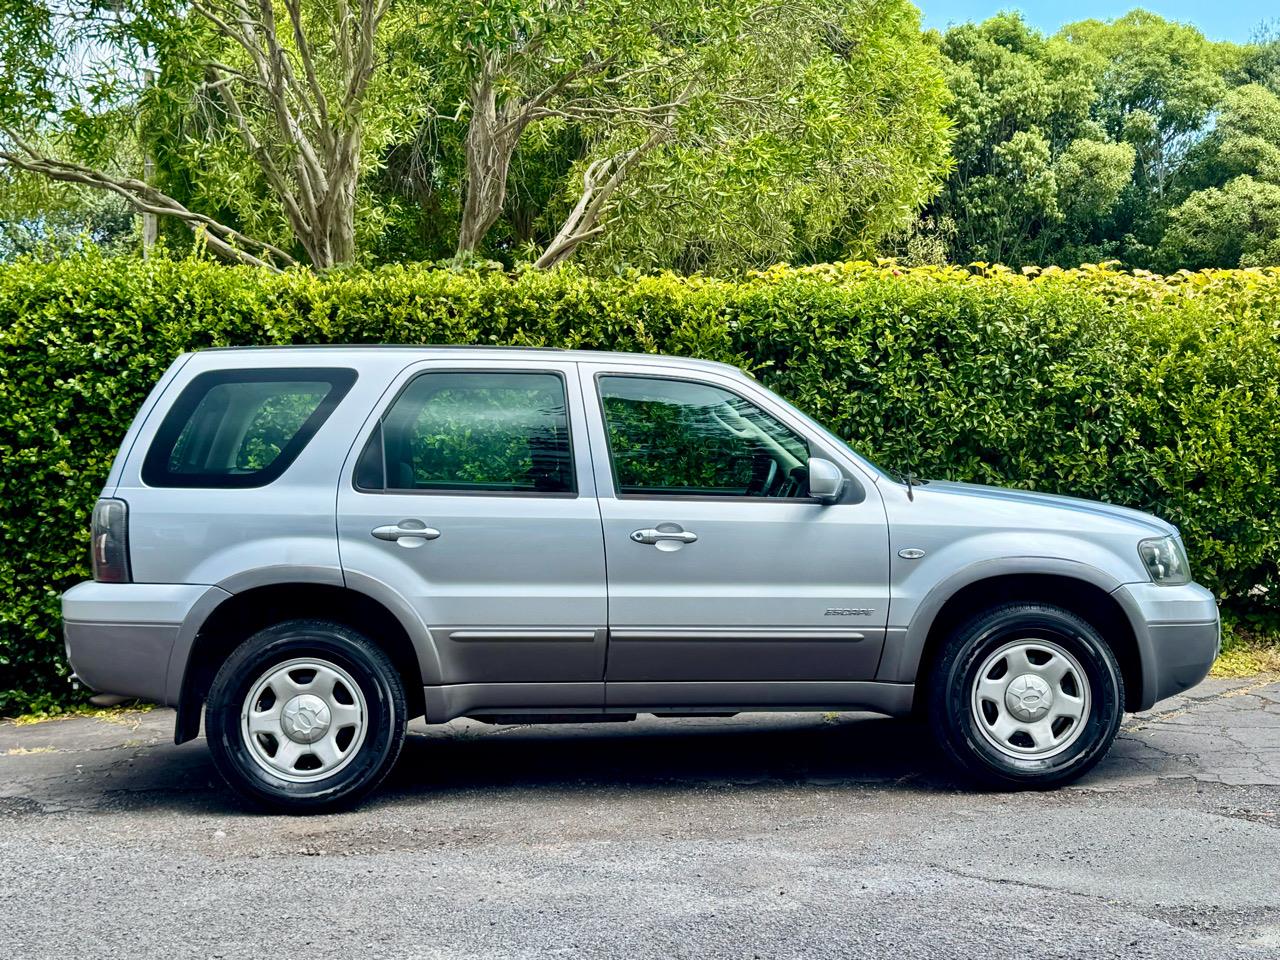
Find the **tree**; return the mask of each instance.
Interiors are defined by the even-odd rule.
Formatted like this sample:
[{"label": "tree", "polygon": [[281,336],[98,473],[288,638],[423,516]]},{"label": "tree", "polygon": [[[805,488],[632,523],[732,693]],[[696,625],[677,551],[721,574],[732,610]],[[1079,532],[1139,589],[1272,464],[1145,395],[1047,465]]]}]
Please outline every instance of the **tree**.
[{"label": "tree", "polygon": [[1070,243],[1079,251],[1097,220],[1107,214],[1129,180],[1134,161],[1133,147],[1111,141],[1091,116],[1095,100],[1094,78],[1087,59],[1075,47],[1032,30],[1017,14],[1001,14],[981,24],[958,25],[936,40],[946,60],[947,81],[952,93],[951,115],[956,126],[955,166],[942,192],[927,213],[937,221],[956,224],[950,250],[952,259],[1025,264],[1057,259]]},{"label": "tree", "polygon": [[1249,175],[1274,184],[1280,184],[1280,96],[1264,87],[1251,84],[1232,90],[1219,106],[1215,129],[1206,142],[1205,154],[1209,167],[1221,181],[1239,175]]},{"label": "tree", "polygon": [[[958,26],[937,37],[954,100],[949,109],[957,126],[956,166],[943,192],[925,213],[933,223],[956,225],[950,253],[953,259],[1073,265],[1086,260],[1118,259],[1130,266],[1150,267],[1168,262],[1160,244],[1171,212],[1196,189],[1224,186],[1230,178],[1220,169],[1206,179],[1203,174],[1204,144],[1214,140],[1218,109],[1231,84],[1248,77],[1270,78],[1275,60],[1271,40],[1263,38],[1247,47],[1209,41],[1193,27],[1137,10],[1111,22],[1091,20],[1069,25],[1049,38],[1029,29],[1016,15],[999,15],[985,23]],[[1215,148],[1213,164],[1225,164],[1226,155]],[[1233,149],[1247,149],[1246,142],[1236,137]],[[1236,164],[1237,175],[1257,164]]]},{"label": "tree", "polygon": [[[873,239],[904,222],[932,192],[945,163],[946,130],[940,107],[944,92],[936,64],[920,41],[917,14],[904,0],[762,0],[754,5],[725,0],[512,0],[506,3],[456,0],[434,6],[418,51],[441,72],[442,102],[427,122],[436,151],[428,164],[436,175],[459,175],[457,253],[529,257],[538,267],[552,267],[590,245],[595,260],[651,266],[753,264],[804,254],[809,244],[862,233]],[[881,181],[873,191],[860,184],[873,169]],[[430,204],[440,203],[439,189],[427,189]],[[460,162],[448,155],[452,144],[463,153]],[[453,118],[463,132],[445,133]]]},{"label": "tree", "polygon": [[[338,0],[118,0],[98,10],[99,0],[0,0],[0,110],[0,162],[51,179],[113,193],[136,209],[188,224],[216,252],[236,261],[278,267],[305,260],[322,269],[355,260],[485,256],[547,268],[584,255],[595,265],[729,269],[828,255],[870,255],[881,237],[904,226],[935,191],[948,163],[945,91],[935,55],[921,40],[917,13],[906,0],[445,0]],[[108,54],[87,71],[69,54],[68,31]]]},{"label": "tree", "polygon": [[1280,97],[1261,85],[1249,84],[1230,91],[1219,106],[1216,127],[1188,158],[1188,179],[1196,186],[1170,214],[1170,224],[1159,249],[1162,264],[1170,268],[1258,266],[1280,263]]},{"label": "tree", "polygon": [[1221,188],[1211,187],[1194,193],[1171,213],[1169,226],[1160,248],[1162,260],[1171,268],[1244,267],[1280,264],[1280,186],[1240,175]]},{"label": "tree", "polygon": [[[377,62],[378,37],[390,0],[281,0],[201,0],[173,6],[162,0],[98,8],[96,4],[65,6],[52,0],[5,0],[0,8],[0,61],[8,75],[0,89],[0,160],[21,171],[114,193],[139,212],[178,219],[199,232],[211,249],[232,260],[271,267],[293,263],[296,257],[284,248],[292,240],[315,266],[323,268],[350,261],[355,257],[354,222],[358,180],[365,166],[366,107]],[[288,231],[287,239],[273,243],[192,208],[98,148],[109,131],[133,128],[138,114],[163,103],[166,97],[191,102],[204,120],[199,141],[184,143],[222,161],[225,171],[248,164],[265,183]],[[109,54],[87,65],[80,53],[104,48]],[[156,88],[150,81],[157,71],[179,84]]]},{"label": "tree", "polygon": [[1280,94],[1280,18],[1266,22],[1255,31],[1249,44],[1245,45],[1240,54],[1239,65],[1231,79],[1236,85],[1257,84],[1262,85],[1274,93]]},{"label": "tree", "polygon": [[0,261],[6,261],[25,254],[58,254],[80,249],[88,243],[108,252],[126,248],[137,241],[136,216],[121,198],[113,194],[81,189],[7,166],[0,167]]},{"label": "tree", "polygon": [[1105,229],[1117,258],[1133,266],[1155,266],[1155,250],[1165,229],[1168,212],[1181,193],[1180,179],[1188,153],[1212,126],[1212,111],[1228,88],[1227,77],[1238,69],[1242,50],[1234,44],[1210,42],[1196,27],[1166,20],[1144,10],[1136,10],[1112,22],[1089,20],[1064,27],[1059,36],[1081,52],[1090,65],[1096,91],[1092,113],[1111,139],[1133,146],[1135,157],[1132,181],[1126,186]]},{"label": "tree", "polygon": [[1213,43],[1193,26],[1169,21],[1141,9],[1110,22],[1087,20],[1064,27],[1059,35],[1076,48],[1090,64],[1098,97],[1092,111],[1113,139],[1132,144],[1136,150],[1135,183],[1161,197],[1186,150],[1199,138],[1213,108],[1228,89],[1224,75],[1236,65],[1239,54],[1234,45]]}]

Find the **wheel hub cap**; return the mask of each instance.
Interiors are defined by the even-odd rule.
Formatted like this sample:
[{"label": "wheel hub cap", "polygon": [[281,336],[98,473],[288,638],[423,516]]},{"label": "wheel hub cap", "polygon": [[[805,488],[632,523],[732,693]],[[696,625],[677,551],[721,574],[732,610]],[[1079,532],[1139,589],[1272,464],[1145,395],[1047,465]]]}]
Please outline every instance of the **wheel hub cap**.
[{"label": "wheel hub cap", "polygon": [[308,694],[302,694],[291,699],[284,707],[281,718],[281,726],[288,737],[298,743],[313,743],[325,736],[331,726],[331,715],[328,706],[319,697]]},{"label": "wheel hub cap", "polygon": [[1032,722],[1040,719],[1048,714],[1053,704],[1054,696],[1051,687],[1041,678],[1033,674],[1024,674],[1013,679],[1006,690],[1005,701],[1010,713],[1022,722]]}]

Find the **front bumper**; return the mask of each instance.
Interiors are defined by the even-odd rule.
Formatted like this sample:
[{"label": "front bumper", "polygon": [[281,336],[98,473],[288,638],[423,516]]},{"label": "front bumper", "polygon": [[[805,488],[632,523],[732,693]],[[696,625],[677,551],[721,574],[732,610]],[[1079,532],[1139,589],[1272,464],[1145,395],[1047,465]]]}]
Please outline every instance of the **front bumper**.
[{"label": "front bumper", "polygon": [[225,595],[218,588],[201,585],[125,584],[81,582],[62,595],[62,609],[67,657],[78,680],[95,691],[173,704],[175,688],[169,681],[170,661],[184,638],[184,626],[189,628],[191,612],[213,591]]},{"label": "front bumper", "polygon": [[1146,582],[1122,585],[1113,595],[1129,613],[1141,661],[1142,683],[1136,709],[1148,709],[1157,702],[1197,685],[1207,674],[1220,651],[1221,629],[1216,600],[1210,591],[1195,583],[1173,587]]}]

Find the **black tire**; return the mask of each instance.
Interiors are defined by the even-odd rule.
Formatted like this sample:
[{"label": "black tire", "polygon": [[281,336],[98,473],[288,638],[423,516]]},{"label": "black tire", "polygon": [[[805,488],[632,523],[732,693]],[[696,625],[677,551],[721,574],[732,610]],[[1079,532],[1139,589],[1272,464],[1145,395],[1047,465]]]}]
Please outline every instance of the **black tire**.
[{"label": "black tire", "polygon": [[[295,619],[267,627],[245,640],[222,665],[214,680],[206,702],[205,729],[215,766],[233,790],[256,804],[285,813],[314,813],[350,806],[371,792],[391,770],[403,746],[407,716],[403,680],[384,651],[361,633],[345,625],[321,620]],[[362,739],[332,774],[305,782],[294,782],[263,767],[242,728],[242,711],[247,711],[246,699],[264,675],[292,660],[309,658],[339,668],[357,685],[365,705]],[[306,680],[306,669],[299,674]]]},{"label": "black tire", "polygon": [[[1043,603],[1013,603],[997,607],[964,623],[947,639],[928,677],[928,717],[934,735],[946,756],[968,776],[984,786],[1006,789],[1049,789],[1075,780],[1095,766],[1106,754],[1119,730],[1125,703],[1123,677],[1113,652],[1094,626],[1070,611]],[[1055,754],[1052,739],[1039,746],[1030,734],[1014,733],[1001,748],[996,745],[1000,709],[994,696],[983,698],[975,689],[979,673],[1000,650],[1021,640],[1047,641],[1074,658],[1085,682],[1087,711],[1081,720],[1068,722],[1062,731],[1063,745]],[[1008,662],[998,658],[986,674],[998,684],[1009,669]],[[1026,710],[1014,692],[1012,706],[1005,704],[1011,724],[1022,720],[1012,713],[1014,707]],[[1009,756],[1010,749],[1042,750],[1046,756]],[[1063,677],[1067,692],[1078,692],[1075,676]]]}]

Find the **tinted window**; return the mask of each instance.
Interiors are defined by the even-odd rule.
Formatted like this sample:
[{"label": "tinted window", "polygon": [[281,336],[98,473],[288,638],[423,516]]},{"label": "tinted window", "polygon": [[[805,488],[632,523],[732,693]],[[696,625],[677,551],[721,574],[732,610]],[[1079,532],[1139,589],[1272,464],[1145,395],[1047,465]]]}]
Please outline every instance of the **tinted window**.
[{"label": "tinted window", "polygon": [[787,498],[807,496],[807,442],[772,417],[731,391],[694,382],[649,378],[613,376],[600,378],[599,385],[617,491],[622,494],[731,496]]},{"label": "tinted window", "polygon": [[142,470],[144,482],[154,486],[231,487],[261,486],[279,477],[311,438],[355,380],[354,370],[307,367],[303,369],[219,371],[198,375],[184,390],[166,416],[146,456]]},{"label": "tinted window", "polygon": [[[387,489],[487,493],[574,493],[575,489],[564,380],[555,373],[452,372],[423,374],[413,380],[388,411],[361,459],[356,482],[361,486]],[[382,443],[382,464],[376,464],[376,447]]]}]

